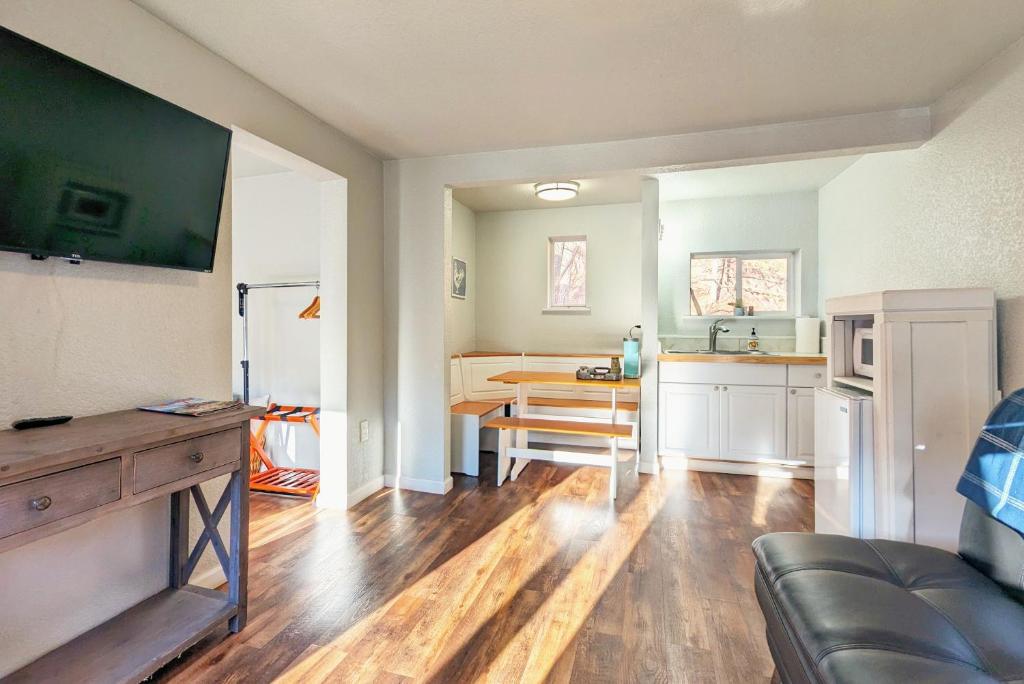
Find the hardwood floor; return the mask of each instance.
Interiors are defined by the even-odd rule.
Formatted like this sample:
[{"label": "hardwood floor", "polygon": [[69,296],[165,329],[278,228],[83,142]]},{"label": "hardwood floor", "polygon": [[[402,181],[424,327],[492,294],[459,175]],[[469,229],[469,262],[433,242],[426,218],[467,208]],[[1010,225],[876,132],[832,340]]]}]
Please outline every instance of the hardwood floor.
[{"label": "hardwood floor", "polygon": [[753,594],[751,540],[768,531],[811,529],[813,492],[810,482],[669,471],[658,477],[623,475],[614,511],[607,502],[607,470],[532,463],[516,483],[493,486],[494,458],[480,478],[456,477],[454,490],[445,496],[384,490],[347,512],[314,509],[306,502],[260,494],[252,496],[249,624],[239,635],[215,634],[156,675],[160,682],[405,682],[529,681],[580,682],[769,682],[773,669],[763,635],[764,625]]}]

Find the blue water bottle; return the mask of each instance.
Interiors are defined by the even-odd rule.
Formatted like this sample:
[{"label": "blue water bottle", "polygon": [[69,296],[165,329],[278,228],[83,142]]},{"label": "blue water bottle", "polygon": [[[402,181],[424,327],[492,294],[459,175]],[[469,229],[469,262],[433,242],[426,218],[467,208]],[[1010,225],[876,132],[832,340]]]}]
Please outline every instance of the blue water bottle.
[{"label": "blue water bottle", "polygon": [[623,374],[625,378],[640,378],[640,340],[633,337],[633,331],[642,328],[639,324],[633,326],[628,332],[628,337],[623,338]]}]

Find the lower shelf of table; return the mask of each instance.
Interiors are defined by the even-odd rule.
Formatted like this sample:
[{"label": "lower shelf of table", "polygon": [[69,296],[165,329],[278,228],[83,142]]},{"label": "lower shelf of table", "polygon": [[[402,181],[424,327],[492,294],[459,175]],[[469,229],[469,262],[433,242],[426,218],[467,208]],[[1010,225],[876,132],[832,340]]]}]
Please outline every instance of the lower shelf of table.
[{"label": "lower shelf of table", "polygon": [[45,655],[9,676],[4,682],[19,682],[66,681],[78,684],[123,682],[134,684],[144,679],[236,615],[237,609],[228,599],[226,594],[196,587],[187,587],[179,589],[167,589],[137,604],[117,616]]}]

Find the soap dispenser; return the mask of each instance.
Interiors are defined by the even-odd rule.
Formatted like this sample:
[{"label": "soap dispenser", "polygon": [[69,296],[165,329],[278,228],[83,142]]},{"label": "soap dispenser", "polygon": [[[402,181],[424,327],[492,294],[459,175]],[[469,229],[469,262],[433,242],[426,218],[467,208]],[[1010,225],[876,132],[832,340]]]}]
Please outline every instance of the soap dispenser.
[{"label": "soap dispenser", "polygon": [[756,332],[756,328],[752,328],[750,336],[747,342],[747,351],[757,351],[759,348],[759,340]]}]

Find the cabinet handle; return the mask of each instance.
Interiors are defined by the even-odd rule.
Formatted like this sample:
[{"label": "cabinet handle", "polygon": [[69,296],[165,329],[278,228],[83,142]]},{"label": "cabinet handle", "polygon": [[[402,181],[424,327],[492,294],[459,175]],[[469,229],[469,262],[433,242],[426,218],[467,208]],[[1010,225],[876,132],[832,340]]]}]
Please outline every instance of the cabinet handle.
[{"label": "cabinet handle", "polygon": [[728,387],[727,386],[723,386],[722,389],[722,391],[727,391],[728,389]]},{"label": "cabinet handle", "polygon": [[31,501],[30,504],[33,509],[37,511],[44,511],[50,507],[52,503],[52,499],[48,496],[42,496]]},{"label": "cabinet handle", "polygon": [[200,451],[195,453],[194,453],[189,457],[192,462],[197,464],[202,462],[204,458],[204,453]]},{"label": "cabinet handle", "polygon": [[820,373],[815,373],[814,376],[816,379],[820,379],[822,376],[823,375],[819,372]]},{"label": "cabinet handle", "polygon": [[790,394],[793,395],[797,394],[797,393],[796,389],[790,389]]},{"label": "cabinet handle", "polygon": [[714,386],[714,391],[719,391],[719,386]]}]

